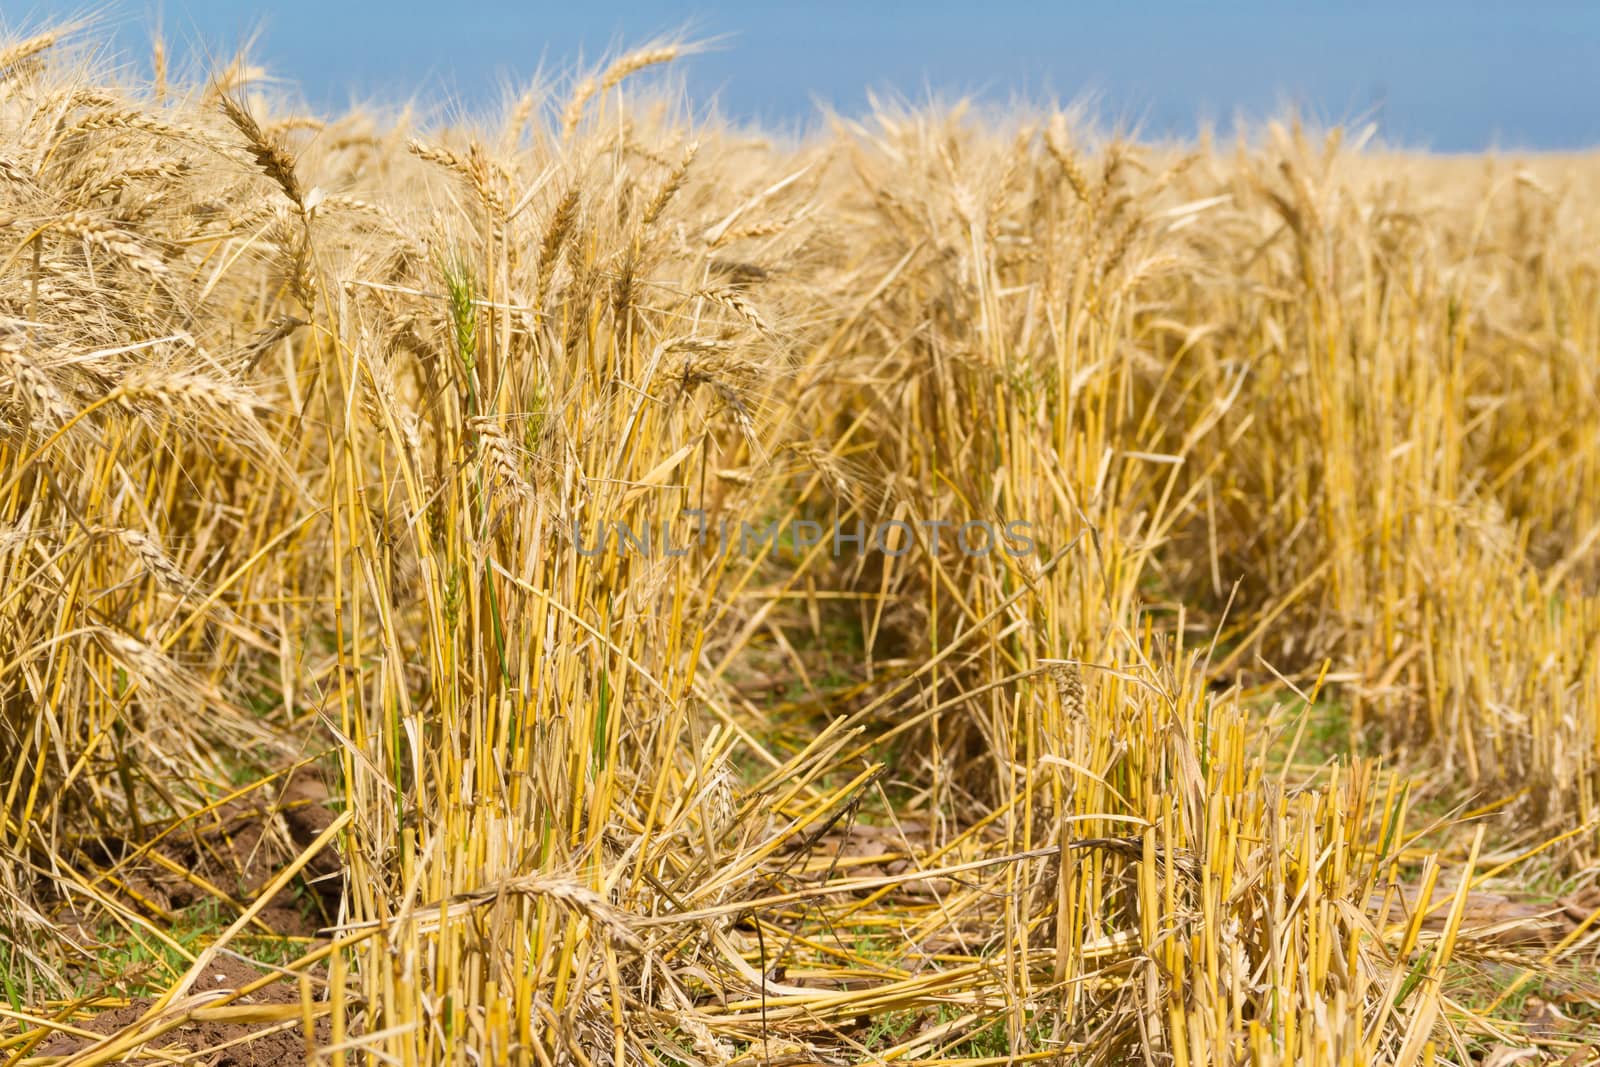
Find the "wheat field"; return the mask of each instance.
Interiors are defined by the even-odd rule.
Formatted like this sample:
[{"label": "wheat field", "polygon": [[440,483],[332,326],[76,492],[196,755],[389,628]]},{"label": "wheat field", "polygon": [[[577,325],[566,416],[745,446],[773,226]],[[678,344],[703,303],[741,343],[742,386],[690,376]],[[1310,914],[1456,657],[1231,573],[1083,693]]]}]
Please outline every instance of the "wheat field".
[{"label": "wheat field", "polygon": [[1600,1059],[1600,157],[1429,157],[1284,119],[1226,141],[1157,145],[1099,130],[1079,112],[888,106],[788,141],[702,118],[669,81],[684,44],[665,40],[517,98],[475,123],[362,113],[317,118],[284,106],[249,59],[142,83],[104,72],[91,33],[72,26],[0,44],[0,1050],[10,1063],[713,1065],[891,1064],[1586,1064]]}]

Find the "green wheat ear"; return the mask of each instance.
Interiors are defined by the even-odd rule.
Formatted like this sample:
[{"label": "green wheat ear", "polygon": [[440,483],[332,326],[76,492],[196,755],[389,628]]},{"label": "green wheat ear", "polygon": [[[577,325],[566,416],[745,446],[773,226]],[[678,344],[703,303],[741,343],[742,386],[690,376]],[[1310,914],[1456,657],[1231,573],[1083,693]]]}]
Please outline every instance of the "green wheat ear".
[{"label": "green wheat ear", "polygon": [[476,358],[477,309],[476,304],[477,283],[472,267],[464,257],[456,255],[441,266],[447,292],[454,343],[464,368],[470,374],[475,370]]},{"label": "green wheat ear", "polygon": [[462,368],[465,385],[465,414],[468,419],[478,414],[476,366],[477,362],[477,280],[469,261],[459,251],[440,263],[440,270],[444,280],[449,308],[452,338]]}]

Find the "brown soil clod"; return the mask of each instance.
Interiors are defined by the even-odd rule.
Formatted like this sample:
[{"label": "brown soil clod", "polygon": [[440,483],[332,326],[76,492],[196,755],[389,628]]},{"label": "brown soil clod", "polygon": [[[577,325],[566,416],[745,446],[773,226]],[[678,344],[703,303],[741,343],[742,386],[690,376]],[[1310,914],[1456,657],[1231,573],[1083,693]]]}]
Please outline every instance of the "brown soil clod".
[{"label": "brown soil clod", "polygon": [[[165,1032],[117,1062],[129,1065],[158,1062],[198,1063],[218,1067],[282,1067],[307,1063],[304,1025],[296,1021],[256,1023],[245,1021],[192,1020]],[[137,996],[76,1026],[98,1037],[61,1033],[47,1040],[35,1050],[35,1056],[70,1057],[85,1052],[107,1037],[119,1037],[136,1032],[154,1000]],[[228,994],[260,979],[263,973],[241,959],[220,955],[200,976],[193,988],[194,994]],[[263,1008],[299,1003],[300,995],[289,982],[277,982],[228,1002],[230,1006]],[[329,1043],[331,1030],[325,1011],[312,1027],[314,1047]]]},{"label": "brown soil clod", "polygon": [[[312,842],[333,821],[326,788],[313,774],[302,770],[282,785],[272,784],[219,807],[215,812],[168,836],[155,850],[159,857],[141,863],[127,882],[136,893],[168,912],[180,910],[214,897],[213,886],[235,904],[250,905],[288,863]],[[259,915],[260,925],[281,936],[312,937],[333,920],[342,886],[342,866],[333,850],[325,850],[312,857],[301,876],[273,897]]]}]

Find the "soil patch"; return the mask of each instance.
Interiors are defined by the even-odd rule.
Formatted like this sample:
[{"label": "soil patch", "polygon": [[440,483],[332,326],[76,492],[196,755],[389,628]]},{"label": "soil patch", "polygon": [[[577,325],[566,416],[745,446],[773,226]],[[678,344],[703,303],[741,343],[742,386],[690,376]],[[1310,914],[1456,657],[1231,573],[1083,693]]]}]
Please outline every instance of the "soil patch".
[{"label": "soil patch", "polygon": [[[167,1056],[177,1056],[184,1062],[196,1062],[218,1067],[261,1067],[306,1064],[304,1029],[299,1025],[198,1021],[183,1025],[156,1038],[146,1050],[120,1062],[130,1065],[157,1061],[150,1053],[158,1049]],[[259,979],[263,972],[237,958],[219,957],[199,977],[192,988],[194,993],[235,990]],[[153,998],[138,997],[82,1023],[81,1028],[102,1036],[118,1035],[136,1024],[153,1003]],[[298,1004],[299,990],[290,982],[278,982],[232,1002],[236,1005]],[[35,1050],[34,1055],[67,1056],[84,1051],[100,1039],[58,1033]],[[313,1040],[319,1046],[328,1044],[332,1028],[325,1016],[314,1024]]]},{"label": "soil patch", "polygon": [[[177,912],[214,897],[206,886],[215,886],[240,904],[251,904],[284,867],[315,840],[334,820],[326,787],[312,771],[304,768],[286,782],[275,782],[227,804],[169,834],[126,878],[126,884],[139,896],[166,912]],[[274,896],[260,914],[260,921],[278,935],[311,937],[334,920],[342,887],[341,866],[334,848],[326,847],[312,858],[299,877]]]}]

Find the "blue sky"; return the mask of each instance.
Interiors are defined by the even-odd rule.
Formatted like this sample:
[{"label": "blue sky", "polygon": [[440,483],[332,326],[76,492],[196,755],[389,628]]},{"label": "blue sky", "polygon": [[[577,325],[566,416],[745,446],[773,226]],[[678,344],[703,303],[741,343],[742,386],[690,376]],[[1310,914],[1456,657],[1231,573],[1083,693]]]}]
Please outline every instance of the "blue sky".
[{"label": "blue sky", "polygon": [[930,90],[994,101],[1092,98],[1101,121],[1137,125],[1149,136],[1190,135],[1201,118],[1229,130],[1236,115],[1258,120],[1292,104],[1324,122],[1375,117],[1388,140],[1449,152],[1495,147],[1560,149],[1600,144],[1600,3],[1431,2],[1315,4],[1129,2],[965,5],[941,2],[761,4],[753,0],[675,4],[436,0],[285,0],[272,4],[201,0],[116,0],[94,4],[6,3],[11,26],[92,10],[126,56],[144,57],[150,26],[159,22],[174,48],[224,55],[257,30],[256,57],[318,108],[336,108],[362,98],[484,107],[509,83],[523,84],[540,68],[560,74],[576,60],[686,26],[694,37],[721,37],[716,49],[683,63],[679,71],[697,104],[715,101],[722,114],[793,128],[815,120],[818,100],[850,113],[863,111],[869,88],[922,100]]}]

